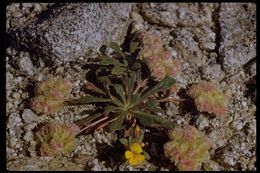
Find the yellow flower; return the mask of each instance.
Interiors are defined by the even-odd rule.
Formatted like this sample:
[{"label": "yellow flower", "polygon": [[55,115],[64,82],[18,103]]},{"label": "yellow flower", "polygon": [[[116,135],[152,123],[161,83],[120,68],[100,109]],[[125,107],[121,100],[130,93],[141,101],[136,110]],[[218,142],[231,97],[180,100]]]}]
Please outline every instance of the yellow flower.
[{"label": "yellow flower", "polygon": [[130,147],[130,151],[126,151],[125,154],[125,156],[128,161],[132,166],[137,165],[141,163],[145,160],[145,158],[143,154],[141,154],[142,152],[142,148],[141,144],[137,143],[133,143]]}]

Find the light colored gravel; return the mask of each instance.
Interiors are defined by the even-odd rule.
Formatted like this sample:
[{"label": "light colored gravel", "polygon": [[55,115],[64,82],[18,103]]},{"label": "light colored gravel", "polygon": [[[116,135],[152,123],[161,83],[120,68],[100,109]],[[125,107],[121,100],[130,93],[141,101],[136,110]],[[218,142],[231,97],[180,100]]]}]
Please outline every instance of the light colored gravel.
[{"label": "light colored gravel", "polygon": [[[182,59],[183,65],[183,70],[177,81],[178,89],[183,89],[185,94],[188,85],[204,80],[213,80],[230,98],[228,108],[229,112],[224,118],[220,118],[197,112],[191,109],[188,104],[165,104],[165,114],[157,115],[169,118],[179,126],[192,124],[205,133],[212,141],[214,145],[210,151],[211,160],[203,164],[203,170],[223,171],[229,171],[233,170],[240,171],[256,170],[256,105],[251,92],[247,97],[248,88],[247,81],[255,79],[256,71],[256,63],[251,63],[249,70],[239,67],[255,57],[255,47],[254,33],[255,35],[254,20],[250,21],[247,17],[253,16],[255,12],[253,4],[247,4],[248,10],[243,10],[243,5],[234,3],[221,5],[204,3],[200,5],[196,3],[144,3],[141,8],[134,7],[131,17],[134,21],[134,29],[139,30],[151,30],[160,34],[166,49],[172,52],[173,57]],[[110,161],[100,161],[98,154],[99,145],[113,146],[115,136],[101,129],[91,134],[82,134],[77,137],[77,149],[68,157],[61,158],[55,161],[51,158],[39,157],[36,151],[37,146],[34,140],[34,132],[41,123],[50,122],[54,120],[65,122],[72,122],[91,115],[87,114],[79,115],[83,111],[96,109],[92,105],[72,106],[65,107],[61,112],[48,115],[37,115],[29,109],[29,101],[32,96],[34,84],[46,78],[51,74],[65,78],[73,82],[73,89],[69,98],[75,98],[85,95],[81,88],[86,81],[85,77],[87,71],[83,68],[85,60],[82,56],[82,61],[70,63],[66,62],[59,66],[51,68],[41,60],[34,60],[42,57],[35,57],[28,52],[8,46],[6,50],[6,116],[7,120],[6,139],[7,169],[12,170],[78,170],[109,171],[116,170],[127,171],[152,170],[171,171],[173,165],[161,166],[149,162],[142,168],[137,168],[121,163],[112,167],[108,166]],[[6,32],[8,32],[25,26],[36,20],[38,15],[47,10],[55,4],[51,3],[12,3],[7,6]],[[76,163],[72,159],[85,154],[91,159]],[[220,12],[219,24],[211,18]],[[238,13],[238,9],[242,9],[239,13],[240,18],[232,15]],[[198,9],[204,9],[204,13],[199,15]],[[181,93],[174,93],[176,97],[182,97]],[[229,59],[233,52],[238,55]],[[228,67],[235,63],[235,69]],[[237,44],[234,48],[233,38]],[[217,27],[222,27],[220,33]],[[233,30],[235,25],[239,30]],[[233,22],[239,20],[240,22],[233,24]],[[183,23],[180,28],[179,23]],[[245,45],[249,45],[248,50]],[[146,133],[151,132],[147,129]],[[230,8],[235,10],[226,10]]]}]

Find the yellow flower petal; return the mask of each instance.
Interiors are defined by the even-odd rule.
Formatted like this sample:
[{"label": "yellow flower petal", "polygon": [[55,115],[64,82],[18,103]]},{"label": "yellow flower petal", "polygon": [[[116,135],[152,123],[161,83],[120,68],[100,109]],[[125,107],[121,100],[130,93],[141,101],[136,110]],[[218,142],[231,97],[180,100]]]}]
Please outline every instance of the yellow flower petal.
[{"label": "yellow flower petal", "polygon": [[139,164],[142,163],[145,159],[144,155],[134,154],[134,156],[133,157],[129,159],[129,163],[134,166]]},{"label": "yellow flower petal", "polygon": [[138,155],[137,154],[136,159],[138,163],[138,164],[143,162],[145,160],[145,156],[143,155]]},{"label": "yellow flower petal", "polygon": [[129,158],[129,164],[133,166],[138,164],[136,159],[135,158],[131,158],[130,160]]},{"label": "yellow flower petal", "polygon": [[126,151],[125,154],[126,159],[130,159],[133,158],[134,153],[130,151]]},{"label": "yellow flower petal", "polygon": [[130,147],[131,151],[137,154],[140,154],[142,152],[142,148],[140,144],[136,143],[132,144]]}]

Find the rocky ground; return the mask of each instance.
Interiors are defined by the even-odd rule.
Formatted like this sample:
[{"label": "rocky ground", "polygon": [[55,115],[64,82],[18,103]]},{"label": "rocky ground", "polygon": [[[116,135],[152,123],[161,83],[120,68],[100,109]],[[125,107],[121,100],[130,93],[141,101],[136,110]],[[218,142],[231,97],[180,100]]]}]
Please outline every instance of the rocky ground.
[{"label": "rocky ground", "polygon": [[[128,4],[132,9],[122,22],[133,21],[134,30],[151,30],[161,35],[166,49],[171,50],[173,57],[181,58],[183,65],[183,70],[177,81],[179,91],[175,97],[181,97],[188,85],[203,80],[210,80],[217,84],[224,92],[230,96],[229,113],[225,118],[212,117],[199,113],[192,113],[187,105],[170,103],[165,106],[165,116],[172,118],[178,125],[192,124],[205,133],[216,144],[210,151],[211,160],[203,165],[202,170],[256,170],[256,46],[256,5],[251,3],[145,3],[141,4]],[[119,163],[115,163],[111,157],[103,157],[102,153],[112,148],[115,135],[107,132],[103,129],[98,130],[91,134],[81,135],[77,138],[78,147],[70,156],[62,158],[38,157],[35,148],[35,142],[33,138],[33,131],[39,124],[55,120],[70,122],[89,116],[88,114],[80,115],[82,111],[95,108],[91,106],[66,107],[63,111],[46,116],[40,116],[32,112],[28,104],[32,96],[35,83],[45,78],[51,74],[69,79],[73,84],[73,90],[70,97],[78,97],[85,94],[82,89],[82,85],[86,82],[86,69],[84,69],[87,59],[93,57],[93,53],[86,52],[86,56],[82,57],[82,45],[89,42],[84,36],[84,42],[77,43],[74,37],[73,46],[66,44],[65,48],[55,38],[63,38],[63,32],[52,35],[52,32],[58,30],[56,26],[60,19],[56,16],[45,19],[49,11],[58,8],[62,8],[59,13],[63,14],[62,10],[74,11],[74,5],[46,3],[13,3],[7,5],[6,33],[13,37],[13,33],[18,32],[17,42],[11,40],[6,50],[6,91],[7,95],[6,112],[7,121],[6,134],[6,157],[8,170],[101,170],[105,171],[116,170],[170,170],[174,169],[167,160],[167,164],[159,164],[155,162],[149,162],[142,168],[135,168]],[[39,48],[29,43],[22,43],[23,37],[22,31],[35,22],[40,24],[33,25],[31,35],[35,32],[41,37],[46,38],[45,42],[38,41]],[[94,30],[95,34],[99,34],[101,38],[112,37],[110,29],[101,32]],[[78,52],[74,57],[64,58],[64,49]],[[40,30],[47,27],[48,37],[42,36]],[[50,49],[51,56],[45,59],[46,49]],[[38,54],[27,48],[31,46],[41,53]],[[70,35],[61,40],[65,42],[75,35]],[[92,44],[101,45],[97,40]],[[52,65],[48,64],[47,60],[53,61]],[[89,31],[83,28],[84,33]],[[118,34],[114,38],[122,36]],[[31,40],[36,39],[32,35]],[[74,54],[67,52],[69,56]],[[78,29],[75,33],[82,31]],[[82,25],[87,26],[84,22]]]}]

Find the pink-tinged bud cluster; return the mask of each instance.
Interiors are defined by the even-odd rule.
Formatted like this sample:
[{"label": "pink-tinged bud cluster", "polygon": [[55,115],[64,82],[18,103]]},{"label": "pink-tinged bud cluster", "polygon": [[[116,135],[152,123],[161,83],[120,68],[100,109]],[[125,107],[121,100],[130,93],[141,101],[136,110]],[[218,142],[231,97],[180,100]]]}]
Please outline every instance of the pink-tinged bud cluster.
[{"label": "pink-tinged bud cluster", "polygon": [[35,94],[38,95],[44,95],[45,97],[49,97],[57,99],[65,99],[69,93],[70,93],[72,88],[72,84],[68,80],[57,78],[50,78],[48,79],[47,79],[38,83],[35,89]]},{"label": "pink-tinged bud cluster", "polygon": [[179,170],[188,171],[199,170],[201,167],[202,162],[207,161],[205,160],[209,159],[209,155],[208,150],[210,149],[211,145],[208,138],[201,132],[194,127],[193,126],[189,126],[185,129],[179,128],[174,129],[169,132],[169,139],[171,140],[164,144],[164,153],[166,157],[170,158],[171,161],[177,166]]},{"label": "pink-tinged bud cluster", "polygon": [[72,87],[71,83],[67,80],[56,78],[49,78],[49,79],[42,81],[38,83],[35,89],[35,95],[31,100],[30,104],[32,109],[33,110],[38,113],[46,113],[46,114],[55,112],[59,111],[64,107],[63,103],[64,99],[68,96],[72,89]]},{"label": "pink-tinged bud cluster", "polygon": [[150,32],[146,32],[148,33],[140,33],[138,36],[143,48],[140,54],[140,58],[147,64],[151,72],[151,76],[155,78],[157,80],[161,80],[167,76],[169,76],[175,78],[180,74],[181,70],[181,64],[180,60],[176,59],[173,59],[171,53],[168,51],[164,50],[161,38],[157,35]]},{"label": "pink-tinged bud cluster", "polygon": [[221,92],[218,88],[211,83],[206,81],[202,81],[199,83],[194,85],[193,84],[189,90],[189,95],[194,99],[195,105],[200,112],[204,112],[213,113],[217,116],[224,116],[227,112],[228,97]]},{"label": "pink-tinged bud cluster", "polygon": [[75,136],[80,130],[78,126],[74,124],[68,124],[70,123],[63,124],[55,122],[44,125],[36,132],[36,139],[39,143],[39,148],[41,157],[42,156],[49,156],[64,155],[68,154],[74,150],[76,146],[76,140]]}]

